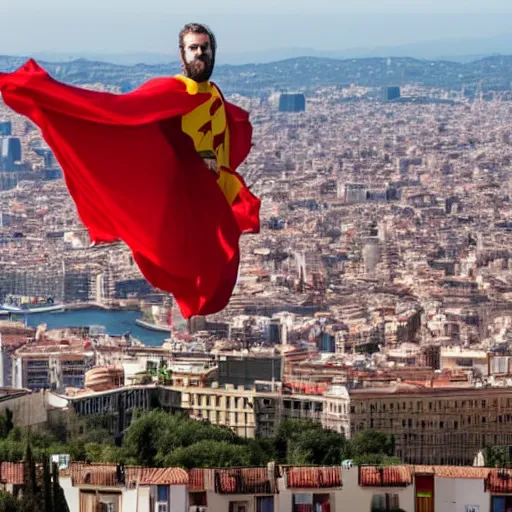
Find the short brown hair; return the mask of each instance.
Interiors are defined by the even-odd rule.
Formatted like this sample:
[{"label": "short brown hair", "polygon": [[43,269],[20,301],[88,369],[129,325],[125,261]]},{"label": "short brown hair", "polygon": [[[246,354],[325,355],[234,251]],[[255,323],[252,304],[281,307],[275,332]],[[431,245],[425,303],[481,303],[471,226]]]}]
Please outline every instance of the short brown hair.
[{"label": "short brown hair", "polygon": [[184,26],[179,33],[179,47],[182,51],[184,47],[184,36],[190,33],[195,34],[207,34],[209,37],[210,43],[212,50],[213,56],[215,56],[216,50],[216,40],[214,35],[212,31],[205,25],[200,24],[196,23],[189,23]]}]

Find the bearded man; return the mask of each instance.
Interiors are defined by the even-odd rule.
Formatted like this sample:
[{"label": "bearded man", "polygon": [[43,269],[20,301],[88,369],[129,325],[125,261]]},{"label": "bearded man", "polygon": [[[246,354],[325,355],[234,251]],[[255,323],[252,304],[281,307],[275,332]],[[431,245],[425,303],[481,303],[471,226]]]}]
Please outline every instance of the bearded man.
[{"label": "bearded man", "polygon": [[255,233],[259,231],[259,201],[248,189],[236,170],[250,152],[252,131],[247,112],[226,101],[217,87],[209,81],[215,64],[216,41],[210,30],[202,24],[188,24],[180,32],[179,43],[183,74],[172,78],[159,78],[151,80],[131,93],[120,95],[85,90],[58,82],[32,59],[14,73],[0,75],[0,91],[6,104],[38,125],[62,167],[66,182],[81,219],[88,230],[93,243],[105,243],[122,240],[129,246],[142,273],[150,283],[174,296],[184,317],[210,314],[221,310],[228,302],[237,279],[239,260],[239,237],[243,232]]}]

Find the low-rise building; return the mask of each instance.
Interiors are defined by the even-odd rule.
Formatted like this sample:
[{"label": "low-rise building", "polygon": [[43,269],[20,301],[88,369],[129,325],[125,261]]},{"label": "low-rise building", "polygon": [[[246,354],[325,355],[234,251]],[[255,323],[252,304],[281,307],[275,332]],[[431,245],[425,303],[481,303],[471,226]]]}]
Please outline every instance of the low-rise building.
[{"label": "low-rise building", "polygon": [[345,435],[345,438],[350,439],[350,396],[345,386],[341,386],[331,386],[325,394],[324,397],[324,408],[321,422],[323,427],[329,429],[333,430]]},{"label": "low-rise building", "polygon": [[478,388],[470,387],[432,388],[416,385],[398,384],[391,387],[387,387],[350,390],[351,437],[370,428],[394,436],[396,445],[396,456],[406,463],[427,464],[471,464],[478,451],[488,446],[512,446],[512,390],[508,388]]},{"label": "low-rise building", "polygon": [[12,358],[12,370],[13,386],[19,388],[26,388],[34,390],[44,389],[63,390],[68,387],[84,388],[85,373],[94,366],[94,352],[85,346],[84,342],[68,342],[64,340],[60,342],[50,341],[46,344],[26,345],[16,350]]}]

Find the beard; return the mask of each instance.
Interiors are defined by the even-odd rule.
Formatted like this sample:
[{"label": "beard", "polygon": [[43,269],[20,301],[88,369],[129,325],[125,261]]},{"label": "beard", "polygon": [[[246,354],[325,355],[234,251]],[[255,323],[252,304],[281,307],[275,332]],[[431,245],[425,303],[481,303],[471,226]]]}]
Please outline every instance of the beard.
[{"label": "beard", "polygon": [[184,75],[189,78],[199,83],[202,82],[208,81],[212,74],[214,65],[213,60],[206,55],[202,55],[202,56],[194,58],[195,59],[187,63],[182,56],[182,66]]}]

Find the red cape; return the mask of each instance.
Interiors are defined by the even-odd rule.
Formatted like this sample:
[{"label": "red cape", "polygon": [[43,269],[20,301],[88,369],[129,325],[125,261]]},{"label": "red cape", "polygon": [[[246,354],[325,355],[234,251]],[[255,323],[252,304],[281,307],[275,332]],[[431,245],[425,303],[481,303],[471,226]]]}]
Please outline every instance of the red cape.
[{"label": "red cape", "polygon": [[[209,93],[188,94],[184,82],[174,78],[159,78],[151,80],[133,92],[121,95],[91,91],[67,85],[54,80],[35,61],[31,60],[14,73],[0,75],[0,90],[6,104],[38,125],[63,169],[65,180],[82,221],[89,231],[92,241],[99,243],[122,240],[129,246],[140,269],[149,282],[156,287],[173,294],[185,318],[213,313],[223,309],[229,300],[237,277],[239,257],[238,243],[241,232],[259,232],[259,202],[247,188],[241,177],[235,173],[243,186],[233,204],[229,204],[211,172],[196,153],[192,139],[181,131],[181,117],[209,99]],[[251,146],[252,129],[246,111],[226,102],[226,113],[230,135],[230,163],[233,173],[247,155]]]}]

